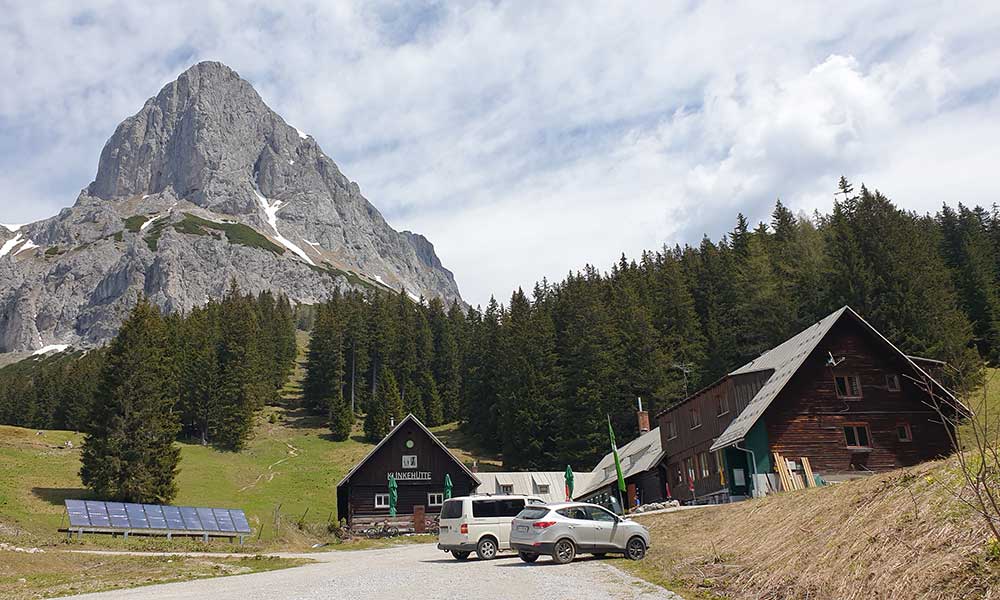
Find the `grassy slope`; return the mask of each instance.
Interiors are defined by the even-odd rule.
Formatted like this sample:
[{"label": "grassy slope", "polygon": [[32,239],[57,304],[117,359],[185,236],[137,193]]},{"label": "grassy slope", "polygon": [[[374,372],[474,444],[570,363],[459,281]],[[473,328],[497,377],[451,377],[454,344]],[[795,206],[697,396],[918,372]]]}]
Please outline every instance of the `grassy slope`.
[{"label": "grassy slope", "polygon": [[[329,519],[336,520],[336,486],[347,471],[370,451],[372,445],[364,441],[359,421],[350,440],[334,443],[322,419],[303,414],[294,407],[304,373],[301,366],[308,338],[299,332],[300,363],[283,392],[287,406],[267,406],[260,415],[254,437],[241,453],[224,452],[194,443],[180,443],[182,456],[177,480],[179,492],[173,504],[243,508],[254,529],[253,549],[304,549],[315,543],[333,541],[325,527]],[[0,425],[0,537],[22,531],[41,542],[58,540],[57,528],[65,525],[63,499],[91,497],[78,478],[82,435],[61,431],[37,431]],[[451,425],[438,428],[460,459],[469,463],[478,456],[465,446],[467,440]],[[123,542],[91,535],[84,538],[91,544],[120,547]],[[159,548],[159,539],[134,539],[127,547]],[[218,550],[223,542],[213,542],[210,547]],[[276,523],[274,513],[280,504],[280,516]],[[65,448],[67,440],[73,443],[73,449]],[[179,548],[177,540],[166,547]],[[496,462],[480,458],[480,464]]]},{"label": "grassy slope", "polygon": [[[761,500],[637,518],[651,529],[655,545],[643,563],[623,563],[624,567],[647,579],[684,592],[686,597],[783,598],[993,598],[1000,594],[1000,562],[982,520],[951,493],[962,486],[956,459],[952,458],[835,486],[784,493]],[[1000,375],[993,371],[988,392],[977,399],[979,414],[1000,415]]]}]

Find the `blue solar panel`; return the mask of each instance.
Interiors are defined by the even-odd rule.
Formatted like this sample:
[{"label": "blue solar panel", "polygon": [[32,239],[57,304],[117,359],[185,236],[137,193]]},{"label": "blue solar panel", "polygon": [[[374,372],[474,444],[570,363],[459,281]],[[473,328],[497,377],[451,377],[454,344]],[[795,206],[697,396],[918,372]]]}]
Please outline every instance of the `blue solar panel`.
[{"label": "blue solar panel", "polygon": [[148,529],[149,525],[144,511],[142,505],[138,504],[126,504],[125,506],[127,515],[132,528],[141,529]]},{"label": "blue solar panel", "polygon": [[147,505],[149,504],[141,506],[145,512],[149,528],[154,529],[167,529],[167,523],[162,511],[162,507],[159,505]]},{"label": "blue solar panel", "polygon": [[180,510],[184,523],[186,529],[194,531],[202,531],[203,529],[201,522],[196,509],[191,507],[181,507]]},{"label": "blue solar panel", "polygon": [[231,532],[235,532],[236,529],[228,510],[224,509],[212,509],[216,521],[219,527],[220,531]]},{"label": "blue solar panel", "polygon": [[239,535],[242,541],[243,535],[251,533],[251,528],[243,510],[235,509],[203,508],[93,501],[65,500],[70,526],[74,532],[78,527],[80,532],[92,528],[111,530],[122,530],[126,533],[145,530],[172,533],[188,532],[204,535]]},{"label": "blue solar panel", "polygon": [[90,526],[90,521],[85,502],[77,500],[66,500],[66,506],[69,517],[70,526]]},{"label": "blue solar panel", "polygon": [[230,514],[232,518],[237,532],[244,533],[250,533],[251,529],[243,510],[229,510]]},{"label": "blue solar panel", "polygon": [[86,505],[90,520],[92,526],[99,527],[112,527],[105,502],[87,501]]},{"label": "blue solar panel", "polygon": [[197,511],[202,523],[204,530],[209,531],[219,531],[220,529],[214,517],[212,509],[208,508],[198,508]]},{"label": "blue solar panel", "polygon": [[162,509],[168,528],[174,530],[182,530],[186,529],[183,519],[182,520],[180,509],[174,506],[162,506]]},{"label": "blue solar panel", "polygon": [[108,502],[106,504],[112,527],[127,529],[131,527],[124,503],[114,503]]}]

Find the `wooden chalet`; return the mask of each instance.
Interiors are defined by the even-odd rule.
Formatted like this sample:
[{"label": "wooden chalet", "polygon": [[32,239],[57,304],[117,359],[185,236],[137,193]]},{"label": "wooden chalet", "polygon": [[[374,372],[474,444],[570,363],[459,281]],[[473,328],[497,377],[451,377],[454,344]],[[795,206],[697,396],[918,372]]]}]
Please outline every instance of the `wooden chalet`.
[{"label": "wooden chalet", "polygon": [[356,465],[344,477],[337,487],[338,515],[352,524],[361,517],[368,521],[389,516],[389,475],[394,477],[398,487],[397,516],[432,515],[439,513],[444,500],[445,475],[451,475],[453,497],[469,495],[480,483],[475,474],[451,453],[417,418],[410,414],[397,425]]},{"label": "wooden chalet", "polygon": [[808,457],[813,472],[829,480],[908,466],[951,452],[951,436],[932,406],[928,390],[954,410],[962,408],[958,401],[923,368],[929,361],[907,356],[849,307],[845,306],[783,343],[657,415],[673,498],[690,503],[722,502],[762,494],[778,485],[772,456],[777,452],[802,473],[801,457]]}]

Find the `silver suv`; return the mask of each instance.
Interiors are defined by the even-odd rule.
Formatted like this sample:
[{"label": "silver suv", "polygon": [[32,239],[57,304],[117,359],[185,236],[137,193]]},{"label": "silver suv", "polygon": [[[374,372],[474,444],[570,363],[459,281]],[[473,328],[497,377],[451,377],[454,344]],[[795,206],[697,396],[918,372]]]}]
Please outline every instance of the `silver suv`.
[{"label": "silver suv", "polygon": [[641,561],[650,545],[649,532],[643,525],[627,519],[619,517],[600,506],[581,503],[561,503],[541,506],[528,506],[517,515],[512,522],[509,545],[518,552],[521,560],[530,563],[535,562],[541,554],[551,555],[554,561],[560,564],[570,563],[578,553],[591,553],[600,558],[608,553],[622,553],[629,559]]}]

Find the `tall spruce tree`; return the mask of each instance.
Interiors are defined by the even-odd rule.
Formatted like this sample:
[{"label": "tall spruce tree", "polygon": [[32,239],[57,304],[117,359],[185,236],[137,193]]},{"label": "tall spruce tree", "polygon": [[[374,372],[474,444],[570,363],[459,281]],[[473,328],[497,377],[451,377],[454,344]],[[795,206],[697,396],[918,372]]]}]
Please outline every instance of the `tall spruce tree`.
[{"label": "tall spruce tree", "polygon": [[157,309],[141,298],[109,348],[98,384],[99,401],[95,405],[91,419],[92,429],[85,438],[82,453],[81,480],[101,499],[146,503],[168,503],[176,495],[175,477],[181,452],[173,443],[180,426],[174,408],[176,401],[176,388],[170,377],[166,354],[168,346],[166,326]]}]

